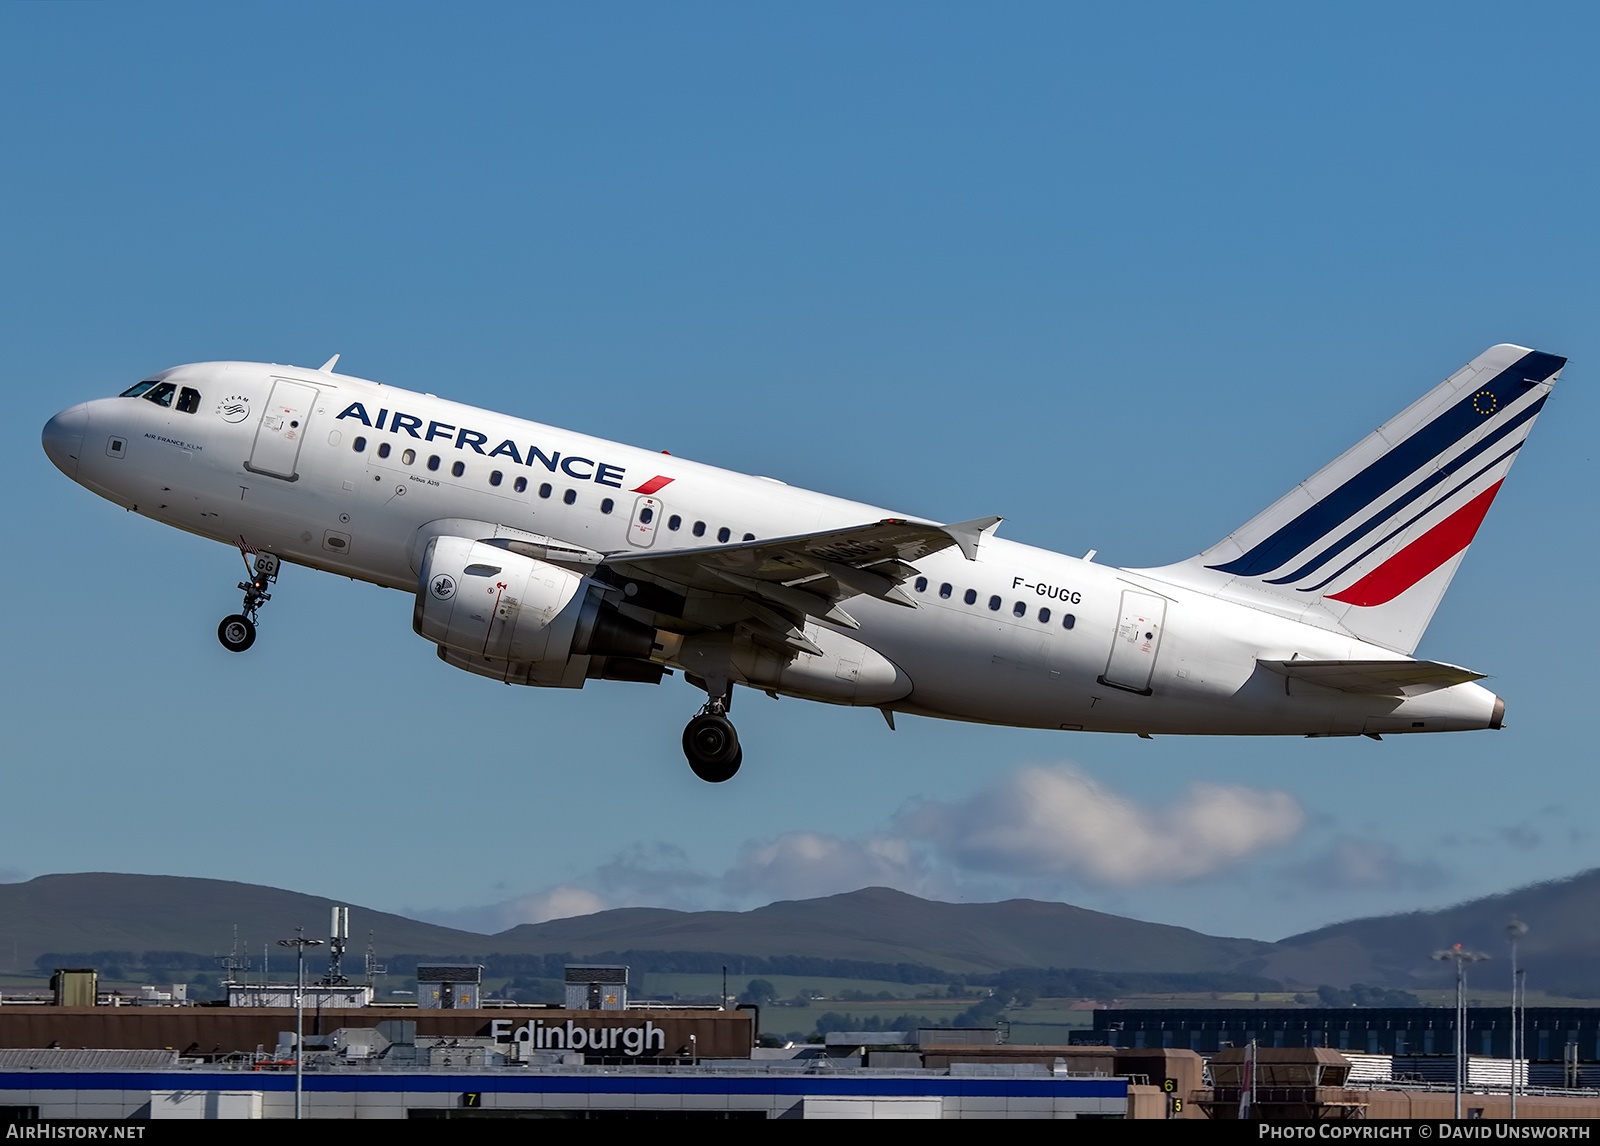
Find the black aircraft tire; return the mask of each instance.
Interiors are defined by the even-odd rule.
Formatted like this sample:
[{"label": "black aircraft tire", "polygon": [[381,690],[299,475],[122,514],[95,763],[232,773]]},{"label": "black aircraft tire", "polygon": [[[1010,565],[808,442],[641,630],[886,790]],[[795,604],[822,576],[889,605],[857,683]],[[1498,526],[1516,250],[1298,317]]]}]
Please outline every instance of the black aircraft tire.
[{"label": "black aircraft tire", "polygon": [[252,646],[256,638],[256,627],[250,619],[242,615],[235,614],[224,618],[218,628],[218,639],[226,649],[232,652],[244,652]]},{"label": "black aircraft tire", "polygon": [[695,776],[709,783],[721,783],[731,778],[738,770],[742,761],[742,751],[735,728],[727,718],[718,714],[701,714],[692,719],[684,730],[682,742],[685,755]]},{"label": "black aircraft tire", "polygon": [[692,770],[698,778],[709,783],[722,783],[732,778],[738,771],[742,763],[742,747],[730,762],[720,765],[708,765],[691,760],[690,765]]}]

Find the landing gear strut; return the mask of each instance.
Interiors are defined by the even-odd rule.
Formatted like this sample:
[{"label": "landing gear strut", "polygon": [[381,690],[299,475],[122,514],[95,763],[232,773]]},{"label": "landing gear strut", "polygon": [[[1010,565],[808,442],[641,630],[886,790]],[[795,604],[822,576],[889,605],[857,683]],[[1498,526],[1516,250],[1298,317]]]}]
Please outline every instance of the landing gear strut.
[{"label": "landing gear strut", "polygon": [[711,700],[686,726],[682,739],[683,750],[692,770],[698,778],[710,783],[724,782],[736,774],[742,762],[742,751],[735,728],[727,717],[727,698],[718,697]]},{"label": "landing gear strut", "polygon": [[231,652],[244,652],[252,646],[256,637],[256,622],[260,608],[272,597],[266,590],[268,585],[276,581],[280,562],[277,556],[269,553],[258,553],[251,569],[251,580],[239,583],[238,588],[244,592],[242,612],[224,618],[218,628],[218,639]]}]

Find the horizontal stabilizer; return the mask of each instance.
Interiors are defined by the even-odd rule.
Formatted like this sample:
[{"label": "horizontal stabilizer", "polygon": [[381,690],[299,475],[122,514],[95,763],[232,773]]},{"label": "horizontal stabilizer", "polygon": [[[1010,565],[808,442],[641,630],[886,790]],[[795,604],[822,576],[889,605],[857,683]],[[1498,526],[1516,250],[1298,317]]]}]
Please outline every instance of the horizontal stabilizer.
[{"label": "horizontal stabilizer", "polygon": [[1293,679],[1347,692],[1377,695],[1402,696],[1484,679],[1485,674],[1442,662],[1406,660],[1259,660],[1261,666]]}]

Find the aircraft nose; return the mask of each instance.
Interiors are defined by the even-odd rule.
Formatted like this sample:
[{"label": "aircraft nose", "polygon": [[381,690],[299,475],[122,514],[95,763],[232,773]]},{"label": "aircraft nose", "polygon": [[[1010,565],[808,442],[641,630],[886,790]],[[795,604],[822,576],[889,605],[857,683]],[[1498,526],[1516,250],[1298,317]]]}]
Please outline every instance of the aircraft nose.
[{"label": "aircraft nose", "polygon": [[48,421],[41,434],[43,449],[50,459],[67,477],[75,479],[88,422],[88,407],[84,402],[59,413]]}]

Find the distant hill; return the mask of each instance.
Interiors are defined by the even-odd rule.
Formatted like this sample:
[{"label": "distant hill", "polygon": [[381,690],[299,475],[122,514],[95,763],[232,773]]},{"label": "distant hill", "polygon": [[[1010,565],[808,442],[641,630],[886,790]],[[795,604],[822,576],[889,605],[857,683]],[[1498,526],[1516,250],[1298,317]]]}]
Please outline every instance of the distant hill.
[{"label": "distant hill", "polygon": [[[370,932],[378,955],[446,957],[635,955],[814,959],[918,967],[954,975],[981,975],[1018,968],[1072,968],[1112,972],[1264,976],[1295,988],[1356,983],[1401,988],[1447,984],[1451,972],[1429,956],[1458,941],[1496,960],[1472,971],[1472,982],[1498,989],[1507,978],[1505,923],[1516,913],[1531,929],[1520,946],[1534,989],[1600,998],[1600,869],[1570,877],[1434,911],[1352,920],[1270,943],[1127,919],[1063,904],[1022,899],[993,903],[942,903],[879,887],[810,900],[783,901],[745,912],[628,908],[516,927],[492,936],[443,927],[352,905],[352,954],[359,958]],[[0,969],[28,973],[46,953],[187,952],[208,956],[228,951],[235,923],[254,960],[264,944],[292,936],[297,925],[322,938],[334,900],[251,884],[183,877],[84,873],[40,877],[22,884],[0,884]]]},{"label": "distant hill", "polygon": [[1451,966],[1432,960],[1431,954],[1457,943],[1490,956],[1492,961],[1469,969],[1469,982],[1509,990],[1509,949],[1505,928],[1514,914],[1530,928],[1519,944],[1519,965],[1528,969],[1530,988],[1579,997],[1600,997],[1600,869],[1593,869],[1568,878],[1537,884],[1434,911],[1357,919],[1282,939],[1259,966],[1261,975],[1298,982],[1344,984],[1354,981],[1392,987],[1443,986],[1454,982]]},{"label": "distant hill", "polygon": [[[953,974],[995,971],[1020,966],[1058,966],[1127,971],[1217,972],[1269,953],[1272,945],[1253,940],[1213,938],[1187,929],[1136,921],[1061,904],[1026,900],[979,904],[938,903],[880,887],[820,899],[779,902],[748,912],[688,912],[646,908],[624,908],[482,935],[352,906],[353,950],[364,950],[369,929],[378,955],[571,954],[579,958],[628,950],[795,956],[928,965]],[[43,876],[25,883],[0,885],[0,965],[27,970],[42,953],[181,951],[225,954],[237,923],[241,940],[258,956],[262,943],[293,936],[296,925],[317,938],[324,934],[333,900],[259,885],[185,877],[86,873]]]},{"label": "distant hill", "polygon": [[745,912],[680,912],[655,909],[624,909],[512,928],[495,938],[516,942],[518,950],[565,951],[581,954],[628,950],[737,952],[756,956],[807,955],[885,963],[920,963],[959,973],[988,972],[1023,966],[1133,971],[1200,972],[1230,971],[1241,963],[1266,956],[1273,945],[1255,940],[1211,937],[1189,929],[1137,921],[1063,904],[1028,900],[957,904],[930,901],[885,888],[868,889],[811,900],[783,901]]},{"label": "distant hill", "polygon": [[[26,971],[42,953],[53,952],[125,951],[140,955],[149,950],[228,954],[237,924],[240,941],[252,951],[258,967],[263,944],[294,936],[296,926],[304,926],[307,937],[326,937],[334,900],[259,885],[198,878],[107,873],[45,875],[23,883],[0,884],[0,968]],[[479,951],[487,937],[359,908],[352,911],[352,947],[358,958],[365,949],[368,929],[379,953]]]}]

